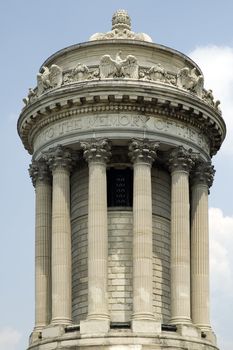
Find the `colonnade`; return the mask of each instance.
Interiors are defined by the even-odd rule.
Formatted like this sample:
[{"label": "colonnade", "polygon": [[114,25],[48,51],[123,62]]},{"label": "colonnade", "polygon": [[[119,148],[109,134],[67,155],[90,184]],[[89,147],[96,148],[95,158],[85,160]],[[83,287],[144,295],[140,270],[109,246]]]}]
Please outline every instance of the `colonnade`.
[{"label": "colonnade", "polygon": [[[171,324],[193,324],[206,331],[211,330],[209,315],[209,285],[208,190],[212,183],[214,171],[210,163],[194,159],[192,153],[181,146],[170,151],[168,165],[171,175]],[[71,268],[70,186],[70,173],[75,162],[72,151],[60,145],[47,152],[42,160],[31,162],[30,171],[36,193],[36,236],[35,277],[36,281],[35,331],[39,331],[50,324],[55,325],[68,325],[72,323],[71,296],[72,281]],[[152,210],[151,167],[157,156],[158,143],[146,140],[133,139],[129,146],[129,156],[133,164],[134,176],[133,205],[133,302],[132,325],[133,331],[158,331],[161,326],[152,311],[153,282],[152,253]],[[88,163],[89,171],[88,218],[88,312],[87,321],[97,320],[110,320],[108,308],[107,274],[108,260],[107,203],[106,168],[111,155],[111,143],[105,139],[82,142],[83,155]],[[191,212],[189,195],[191,188]]]}]

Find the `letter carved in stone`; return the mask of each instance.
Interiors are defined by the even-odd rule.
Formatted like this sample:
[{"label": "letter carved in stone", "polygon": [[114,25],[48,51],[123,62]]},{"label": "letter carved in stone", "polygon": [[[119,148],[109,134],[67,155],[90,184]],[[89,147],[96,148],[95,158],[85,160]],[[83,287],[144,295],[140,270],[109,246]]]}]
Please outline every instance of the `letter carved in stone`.
[{"label": "letter carved in stone", "polygon": [[49,68],[45,66],[42,67],[42,72],[37,74],[38,96],[39,95],[40,95],[45,91],[48,89],[53,88],[57,88],[61,86],[62,84],[62,69],[58,66],[54,64]]},{"label": "letter carved in stone", "polygon": [[99,67],[100,69],[100,77],[101,79],[112,78],[125,78],[138,79],[138,65],[136,57],[129,55],[125,58],[127,59],[122,59],[122,54],[120,50],[116,55],[116,59],[112,59],[110,55],[105,55],[101,58]]},{"label": "letter carved in stone", "polygon": [[184,67],[178,72],[177,77],[177,87],[182,88],[190,91],[196,93],[198,97],[202,97],[203,87],[204,83],[204,79],[202,75],[197,76],[196,73],[196,68],[191,69],[187,67]]}]

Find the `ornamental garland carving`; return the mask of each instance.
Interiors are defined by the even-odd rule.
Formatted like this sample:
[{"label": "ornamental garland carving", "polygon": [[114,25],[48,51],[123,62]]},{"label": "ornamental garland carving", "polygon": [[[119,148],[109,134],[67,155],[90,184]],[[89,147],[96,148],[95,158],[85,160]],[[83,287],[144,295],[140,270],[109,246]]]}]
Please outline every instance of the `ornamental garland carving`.
[{"label": "ornamental garland carving", "polygon": [[219,100],[215,101],[212,90],[205,90],[203,87],[204,83],[204,79],[202,75],[198,75],[196,68],[191,69],[187,67],[181,68],[177,73],[166,70],[162,64],[158,63],[150,67],[143,67],[139,65],[136,57],[132,55],[128,55],[123,58],[120,50],[114,58],[106,54],[100,58],[100,62],[98,66],[87,66],[79,61],[73,69],[63,72],[62,68],[54,64],[49,67],[43,66],[40,73],[37,74],[37,87],[34,89],[30,88],[27,96],[23,100],[26,106],[36,101],[39,96],[52,89],[55,89],[70,84],[94,80],[119,79],[138,79],[142,81],[154,82],[171,85],[194,94],[219,112],[220,112],[219,106],[220,102]]}]

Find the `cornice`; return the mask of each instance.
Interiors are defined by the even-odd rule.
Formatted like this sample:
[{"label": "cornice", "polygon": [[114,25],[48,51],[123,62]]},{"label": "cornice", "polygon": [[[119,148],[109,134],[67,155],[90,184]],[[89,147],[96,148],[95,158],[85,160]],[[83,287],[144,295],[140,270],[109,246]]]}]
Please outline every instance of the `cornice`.
[{"label": "cornice", "polygon": [[225,137],[226,129],[225,123],[220,113],[197,97],[196,95],[182,90],[175,87],[157,83],[140,82],[129,80],[114,79],[110,80],[102,81],[81,82],[76,84],[68,85],[59,89],[50,90],[42,95],[38,100],[31,104],[23,110],[18,121],[18,132],[26,149],[32,154],[33,152],[33,139],[36,133],[49,124],[54,122],[77,114],[82,115],[99,112],[98,113],[109,111],[118,113],[120,111],[134,112],[152,115],[158,114],[162,116],[168,116],[176,120],[180,120],[198,128],[200,132],[206,135],[210,141],[211,155],[215,154],[218,150]]}]

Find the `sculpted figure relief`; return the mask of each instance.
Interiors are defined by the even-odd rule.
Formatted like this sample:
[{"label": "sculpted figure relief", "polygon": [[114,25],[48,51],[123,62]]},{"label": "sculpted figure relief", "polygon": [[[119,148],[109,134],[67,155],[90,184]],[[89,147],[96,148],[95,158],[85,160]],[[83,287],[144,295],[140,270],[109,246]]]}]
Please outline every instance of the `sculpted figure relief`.
[{"label": "sculpted figure relief", "polygon": [[49,68],[45,66],[42,67],[42,72],[37,74],[38,96],[39,95],[40,95],[46,90],[50,88],[60,87],[62,84],[62,70],[59,66],[55,65],[53,65]]},{"label": "sculpted figure relief", "polygon": [[202,97],[203,86],[204,84],[204,79],[202,75],[197,76],[196,73],[196,68],[190,69],[188,67],[184,67],[178,72],[177,79],[177,85],[179,88],[183,88],[192,92],[196,93],[199,96],[197,97]]},{"label": "sculpted figure relief", "polygon": [[116,59],[112,59],[110,55],[104,55],[101,59],[99,69],[100,67],[100,78],[104,79],[107,78],[128,78],[137,79],[138,77],[138,65],[137,60],[134,56],[130,55],[127,56],[126,59],[122,59],[121,55],[121,51],[119,51],[116,55]]},{"label": "sculpted figure relief", "polygon": [[35,90],[31,88],[29,88],[29,91],[27,97],[23,98],[23,102],[25,103],[25,106],[29,105],[31,103],[37,98],[37,94]]},{"label": "sculpted figure relief", "polygon": [[148,74],[149,76],[152,80],[156,80],[159,81],[164,82],[166,78],[166,74],[165,70],[162,65],[158,63],[154,66],[152,66],[149,70]]},{"label": "sculpted figure relief", "polygon": [[160,63],[157,63],[157,64],[153,66],[148,69],[140,69],[139,78],[140,79],[142,80],[155,81],[176,85],[176,80],[177,82],[176,76],[174,73],[168,72],[165,69]]},{"label": "sculpted figure relief", "polygon": [[71,70],[63,72],[62,68],[54,64],[50,68],[43,66],[40,73],[37,74],[37,88],[34,89],[30,88],[27,96],[23,100],[26,106],[33,102],[45,91],[49,89],[61,87],[64,84],[89,80],[121,78],[137,79],[168,84],[184,89],[196,94],[200,98],[219,112],[221,112],[219,108],[220,102],[219,100],[215,101],[212,90],[206,90],[203,88],[204,80],[202,75],[197,75],[196,68],[191,69],[187,67],[182,68],[178,73],[167,71],[160,62],[150,67],[139,67],[138,62],[136,57],[132,55],[128,55],[124,60],[122,57],[122,52],[118,51],[114,60],[109,54],[101,57],[99,66],[91,66],[87,67],[84,63],[79,63]]},{"label": "sculpted figure relief", "polygon": [[209,104],[210,105],[218,110],[221,110],[219,109],[220,101],[218,100],[214,101],[213,91],[210,89],[208,90],[203,90],[203,100]]},{"label": "sculpted figure relief", "polygon": [[70,72],[64,74],[64,80],[63,78],[64,83],[69,83],[77,81],[81,81],[89,79],[90,73],[89,69],[86,65],[79,63],[78,63],[76,67]]}]

